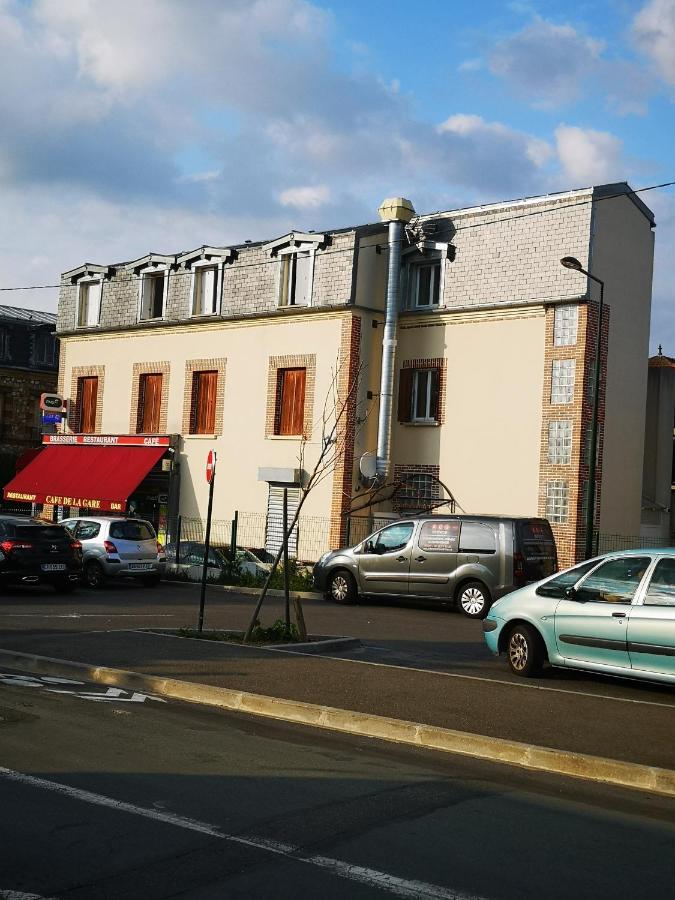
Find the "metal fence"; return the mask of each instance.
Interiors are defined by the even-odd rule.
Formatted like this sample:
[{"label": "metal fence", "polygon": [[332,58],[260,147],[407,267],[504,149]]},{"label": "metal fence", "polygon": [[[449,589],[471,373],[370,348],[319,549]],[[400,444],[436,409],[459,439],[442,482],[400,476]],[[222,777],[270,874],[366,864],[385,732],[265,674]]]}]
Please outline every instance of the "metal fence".
[{"label": "metal fence", "polygon": [[662,548],[672,546],[672,542],[667,538],[661,538],[637,536],[630,536],[600,533],[596,537],[596,553],[599,554],[623,550]]}]

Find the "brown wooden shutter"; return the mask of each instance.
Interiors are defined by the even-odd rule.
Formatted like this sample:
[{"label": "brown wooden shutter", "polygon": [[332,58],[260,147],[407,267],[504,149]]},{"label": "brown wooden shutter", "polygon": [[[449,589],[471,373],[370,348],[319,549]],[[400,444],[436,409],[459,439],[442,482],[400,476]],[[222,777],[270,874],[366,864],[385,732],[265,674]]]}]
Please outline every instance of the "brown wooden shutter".
[{"label": "brown wooden shutter", "polygon": [[440,388],[440,368],[437,367],[431,370],[431,378],[430,405],[429,414],[431,418],[438,422],[440,412],[439,408]]},{"label": "brown wooden shutter", "polygon": [[78,379],[78,404],[80,412],[80,429],[81,433],[95,433],[96,429],[97,396],[98,390],[98,377],[94,376],[89,376]]},{"label": "brown wooden shutter", "polygon": [[139,389],[139,404],[138,429],[139,433],[157,433],[160,429],[160,425],[162,394],[163,375],[155,372],[154,374],[142,374]]},{"label": "brown wooden shutter", "polygon": [[218,379],[218,371],[194,372],[195,387],[194,394],[195,398],[194,421],[192,433],[201,434],[215,434],[217,385]]},{"label": "brown wooden shutter", "polygon": [[277,433],[281,435],[302,435],[304,428],[304,408],[306,377],[306,368],[295,368],[280,370],[280,390],[278,394],[279,404],[278,425]]},{"label": "brown wooden shutter", "polygon": [[411,422],[412,401],[413,369],[405,368],[400,370],[398,404],[398,421],[403,422]]}]

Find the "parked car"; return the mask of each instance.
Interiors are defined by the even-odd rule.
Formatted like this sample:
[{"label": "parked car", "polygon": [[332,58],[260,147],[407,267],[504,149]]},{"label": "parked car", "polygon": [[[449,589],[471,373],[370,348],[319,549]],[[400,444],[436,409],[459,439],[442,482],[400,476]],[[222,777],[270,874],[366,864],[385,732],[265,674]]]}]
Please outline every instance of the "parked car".
[{"label": "parked car", "polygon": [[58,593],[69,593],[77,587],[82,569],[82,556],[81,545],[62,526],[35,519],[1,515],[0,520],[0,586],[27,584],[50,584]]},{"label": "parked car", "polygon": [[82,546],[83,562],[82,578],[87,586],[94,588],[101,588],[109,578],[137,578],[144,586],[153,586],[159,583],[165,567],[165,553],[150,522],[140,519],[116,517],[80,517],[65,520],[61,523]]},{"label": "parked car", "polygon": [[595,558],[509,595],[494,604],[483,624],[487,645],[494,654],[506,654],[512,673],[526,677],[538,674],[546,660],[552,665],[609,674],[675,683],[675,548],[624,551]]},{"label": "parked car", "polygon": [[[190,541],[181,541],[180,548],[180,559],[176,564],[176,547],[174,543],[167,544],[166,549],[167,574],[172,574],[187,580],[196,581],[202,578],[205,548],[205,543]],[[251,551],[237,546],[236,556],[240,570],[256,577],[265,577],[269,572],[271,566],[261,560]],[[209,552],[207,571],[207,579],[212,580],[220,580],[223,572],[228,570],[229,566],[228,552],[211,546]]]},{"label": "parked car", "polygon": [[386,526],[353,547],[325,553],[313,568],[314,585],[336,603],[354,603],[359,595],[419,598],[434,601],[455,601],[461,611],[469,617],[482,618],[495,600],[521,586],[557,571],[557,550],[550,526],[547,519],[464,515],[431,515],[400,520]]}]

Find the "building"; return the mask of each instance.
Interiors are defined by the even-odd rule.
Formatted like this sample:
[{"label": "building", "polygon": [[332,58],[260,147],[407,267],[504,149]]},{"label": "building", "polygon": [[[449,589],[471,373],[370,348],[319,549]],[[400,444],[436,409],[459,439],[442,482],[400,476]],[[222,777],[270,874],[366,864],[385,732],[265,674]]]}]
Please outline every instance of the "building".
[{"label": "building", "polygon": [[56,315],[45,312],[0,305],[0,477],[4,485],[15,473],[17,460],[31,448],[39,447],[41,436],[39,398],[42,393],[55,391],[57,383]]},{"label": "building", "polygon": [[[596,529],[613,534],[639,535],[654,223],[653,214],[625,183],[414,217],[390,247],[386,222],[320,233],[295,231],[269,241],[145,256],[124,263],[81,266],[62,275],[57,329],[60,340],[59,388],[72,404],[65,440],[80,440],[83,454],[95,441],[166,436],[166,454],[151,465],[172,470],[174,506],[165,484],[156,496],[164,501],[160,516],[204,517],[207,503],[206,454],[213,447],[219,454],[213,517],[228,521],[236,510],[258,518],[262,532],[249,546],[278,546],[281,497],[286,486],[292,507],[331,434],[321,416],[335,394],[347,404],[337,432],[335,467],[308,496],[293,550],[307,560],[347,539],[346,513],[356,505],[379,514],[413,509],[420,495],[431,503],[445,485],[460,511],[548,516],[553,525],[564,563],[583,554],[598,303],[594,284],[559,264],[569,254],[605,283],[599,416]],[[358,500],[369,495],[369,459],[378,447],[383,346],[393,349],[393,403],[390,436],[389,480],[405,487],[372,509]],[[82,498],[59,486],[31,483],[29,473],[9,491],[63,504]],[[395,343],[384,337],[390,248],[394,273],[401,275]],[[99,460],[101,482],[106,481],[106,464]],[[148,504],[153,492],[140,486]]]},{"label": "building", "polygon": [[675,537],[675,514],[673,510],[673,492],[675,488],[675,457],[673,452],[675,433],[675,359],[664,355],[660,346],[658,354],[649,359],[644,457],[641,535],[647,543],[652,542],[658,546],[672,544]]}]

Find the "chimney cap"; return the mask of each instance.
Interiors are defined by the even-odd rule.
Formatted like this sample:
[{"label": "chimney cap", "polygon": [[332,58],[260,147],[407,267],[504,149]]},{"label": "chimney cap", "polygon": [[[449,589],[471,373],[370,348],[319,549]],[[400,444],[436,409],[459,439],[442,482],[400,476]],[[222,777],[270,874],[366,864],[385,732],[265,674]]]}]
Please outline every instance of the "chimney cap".
[{"label": "chimney cap", "polygon": [[401,197],[390,197],[383,200],[378,211],[382,221],[395,221],[410,222],[415,215],[414,205],[408,199]]}]

